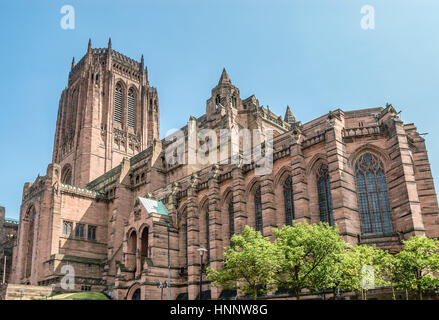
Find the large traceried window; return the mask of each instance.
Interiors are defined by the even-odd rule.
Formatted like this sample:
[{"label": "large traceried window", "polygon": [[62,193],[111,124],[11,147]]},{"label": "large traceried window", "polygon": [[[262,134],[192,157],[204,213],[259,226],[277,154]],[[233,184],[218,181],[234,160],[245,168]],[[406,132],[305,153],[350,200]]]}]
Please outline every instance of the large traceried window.
[{"label": "large traceried window", "polygon": [[361,218],[361,228],[363,234],[372,234],[389,233],[393,232],[393,228],[385,175],[383,162],[374,155],[367,152],[359,158],[355,165],[356,182],[357,186],[358,200]]},{"label": "large traceried window", "polygon": [[261,194],[261,188],[259,187],[257,187],[254,198],[255,212],[255,222],[256,230],[262,232],[263,226],[262,213]]},{"label": "large traceried window", "polygon": [[320,220],[327,223],[332,226],[334,225],[333,216],[332,198],[331,195],[330,180],[329,176],[328,167],[326,164],[322,164],[319,169],[317,173],[317,181],[318,197],[320,216]]},{"label": "large traceried window", "polygon": [[283,188],[284,192],[285,213],[285,224],[288,225],[292,225],[292,221],[293,221],[295,217],[294,212],[293,191],[292,184],[292,178],[290,175],[285,181]]},{"label": "large traceried window", "polygon": [[119,123],[122,124],[123,122],[123,89],[121,84],[117,82],[114,95],[114,121]]},{"label": "large traceried window", "polygon": [[128,92],[128,125],[130,128],[134,128],[135,126],[135,93],[133,88],[130,88]]}]

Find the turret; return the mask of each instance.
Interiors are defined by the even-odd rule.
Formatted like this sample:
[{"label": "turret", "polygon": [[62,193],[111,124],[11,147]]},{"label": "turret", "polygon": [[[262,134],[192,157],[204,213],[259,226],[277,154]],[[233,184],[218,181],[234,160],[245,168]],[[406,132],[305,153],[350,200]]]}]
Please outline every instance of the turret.
[{"label": "turret", "polygon": [[291,111],[289,106],[287,106],[284,118],[284,121],[291,125],[292,124],[296,122],[296,120]]}]

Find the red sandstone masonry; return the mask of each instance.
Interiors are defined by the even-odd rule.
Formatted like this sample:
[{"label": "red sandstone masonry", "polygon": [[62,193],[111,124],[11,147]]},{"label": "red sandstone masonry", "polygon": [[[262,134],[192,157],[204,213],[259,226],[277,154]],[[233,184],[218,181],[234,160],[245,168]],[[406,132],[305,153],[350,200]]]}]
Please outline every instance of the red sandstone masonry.
[{"label": "red sandstone masonry", "polygon": [[[329,168],[334,219],[344,239],[354,244],[366,243],[397,251],[401,245],[399,240],[414,234],[425,234],[431,237],[439,237],[438,204],[424,139],[420,137],[413,125],[403,125],[392,106],[351,111],[336,110],[304,124],[290,118],[291,124],[279,118],[266,107],[262,107],[254,96],[242,99],[225,71],[206,103],[206,115],[195,119],[197,128],[228,129],[235,127],[254,129],[270,128],[276,131],[274,142],[275,161],[272,174],[265,176],[255,176],[253,165],[192,166],[186,165],[170,166],[163,160],[166,141],[159,141],[158,97],[156,89],[149,85],[143,61],[139,63],[114,51],[110,45],[104,49],[88,49],[87,54],[70,72],[68,88],[61,95],[54,142],[53,163],[48,166],[46,176],[24,185],[17,245],[14,255],[11,280],[16,283],[59,284],[61,267],[68,262],[74,266],[78,277],[77,289],[89,284],[95,291],[113,287],[116,299],[130,299],[140,290],[141,299],[161,299],[157,281],[167,281],[167,222],[171,221],[170,239],[172,299],[183,293],[193,300],[198,294],[199,266],[198,246],[207,244],[205,213],[209,209],[210,266],[218,270],[222,265],[224,246],[230,244],[228,204],[233,201],[235,232],[239,234],[247,224],[255,228],[254,192],[261,186],[263,234],[272,238],[272,227],[282,227],[285,221],[283,185],[287,176],[292,175],[296,220],[315,223],[320,220],[316,178],[316,172],[324,162]],[[395,235],[376,238],[362,237],[355,178],[355,161],[366,152],[374,153],[384,164]],[[136,89],[136,124],[134,129],[113,121],[115,84],[121,80],[125,91],[132,86]],[[93,241],[63,236],[62,229],[64,220],[97,227],[97,238]],[[135,203],[138,196],[161,199],[168,208],[169,216],[148,213]],[[29,213],[34,207],[36,212],[33,246],[29,251]],[[73,186],[63,185],[63,170],[67,164],[71,165]],[[205,282],[202,290],[211,290],[211,298],[218,298],[222,291]],[[30,277],[26,277],[27,265],[31,268]],[[147,241],[141,236],[147,227]]]}]

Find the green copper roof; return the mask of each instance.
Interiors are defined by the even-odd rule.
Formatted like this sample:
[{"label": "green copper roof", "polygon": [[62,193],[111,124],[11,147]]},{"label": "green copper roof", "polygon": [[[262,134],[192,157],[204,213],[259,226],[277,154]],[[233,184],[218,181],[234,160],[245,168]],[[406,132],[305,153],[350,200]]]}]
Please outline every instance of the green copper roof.
[{"label": "green copper roof", "polygon": [[140,197],[138,199],[144,207],[148,213],[158,213],[163,215],[167,215],[169,214],[167,209],[164,204],[160,201],[157,200]]},{"label": "green copper roof", "polygon": [[18,219],[10,218],[5,218],[5,222],[7,223],[18,224],[19,222],[19,220]]}]

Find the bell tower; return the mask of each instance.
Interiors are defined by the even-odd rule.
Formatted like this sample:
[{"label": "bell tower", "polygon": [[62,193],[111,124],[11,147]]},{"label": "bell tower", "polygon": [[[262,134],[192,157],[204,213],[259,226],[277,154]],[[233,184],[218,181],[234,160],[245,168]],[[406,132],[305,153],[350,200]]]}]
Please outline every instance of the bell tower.
[{"label": "bell tower", "polygon": [[74,57],[68,79],[68,86],[63,91],[60,98],[54,144],[52,162],[60,164],[62,170],[61,175],[62,183],[83,187],[91,181],[120,164],[124,157],[131,157],[150,146],[153,140],[160,138],[159,119],[159,106],[157,90],[149,85],[147,69],[144,65],[143,54],[140,63],[112,49],[111,37],[106,48],[92,48],[90,39],[86,54],[77,64]]}]

